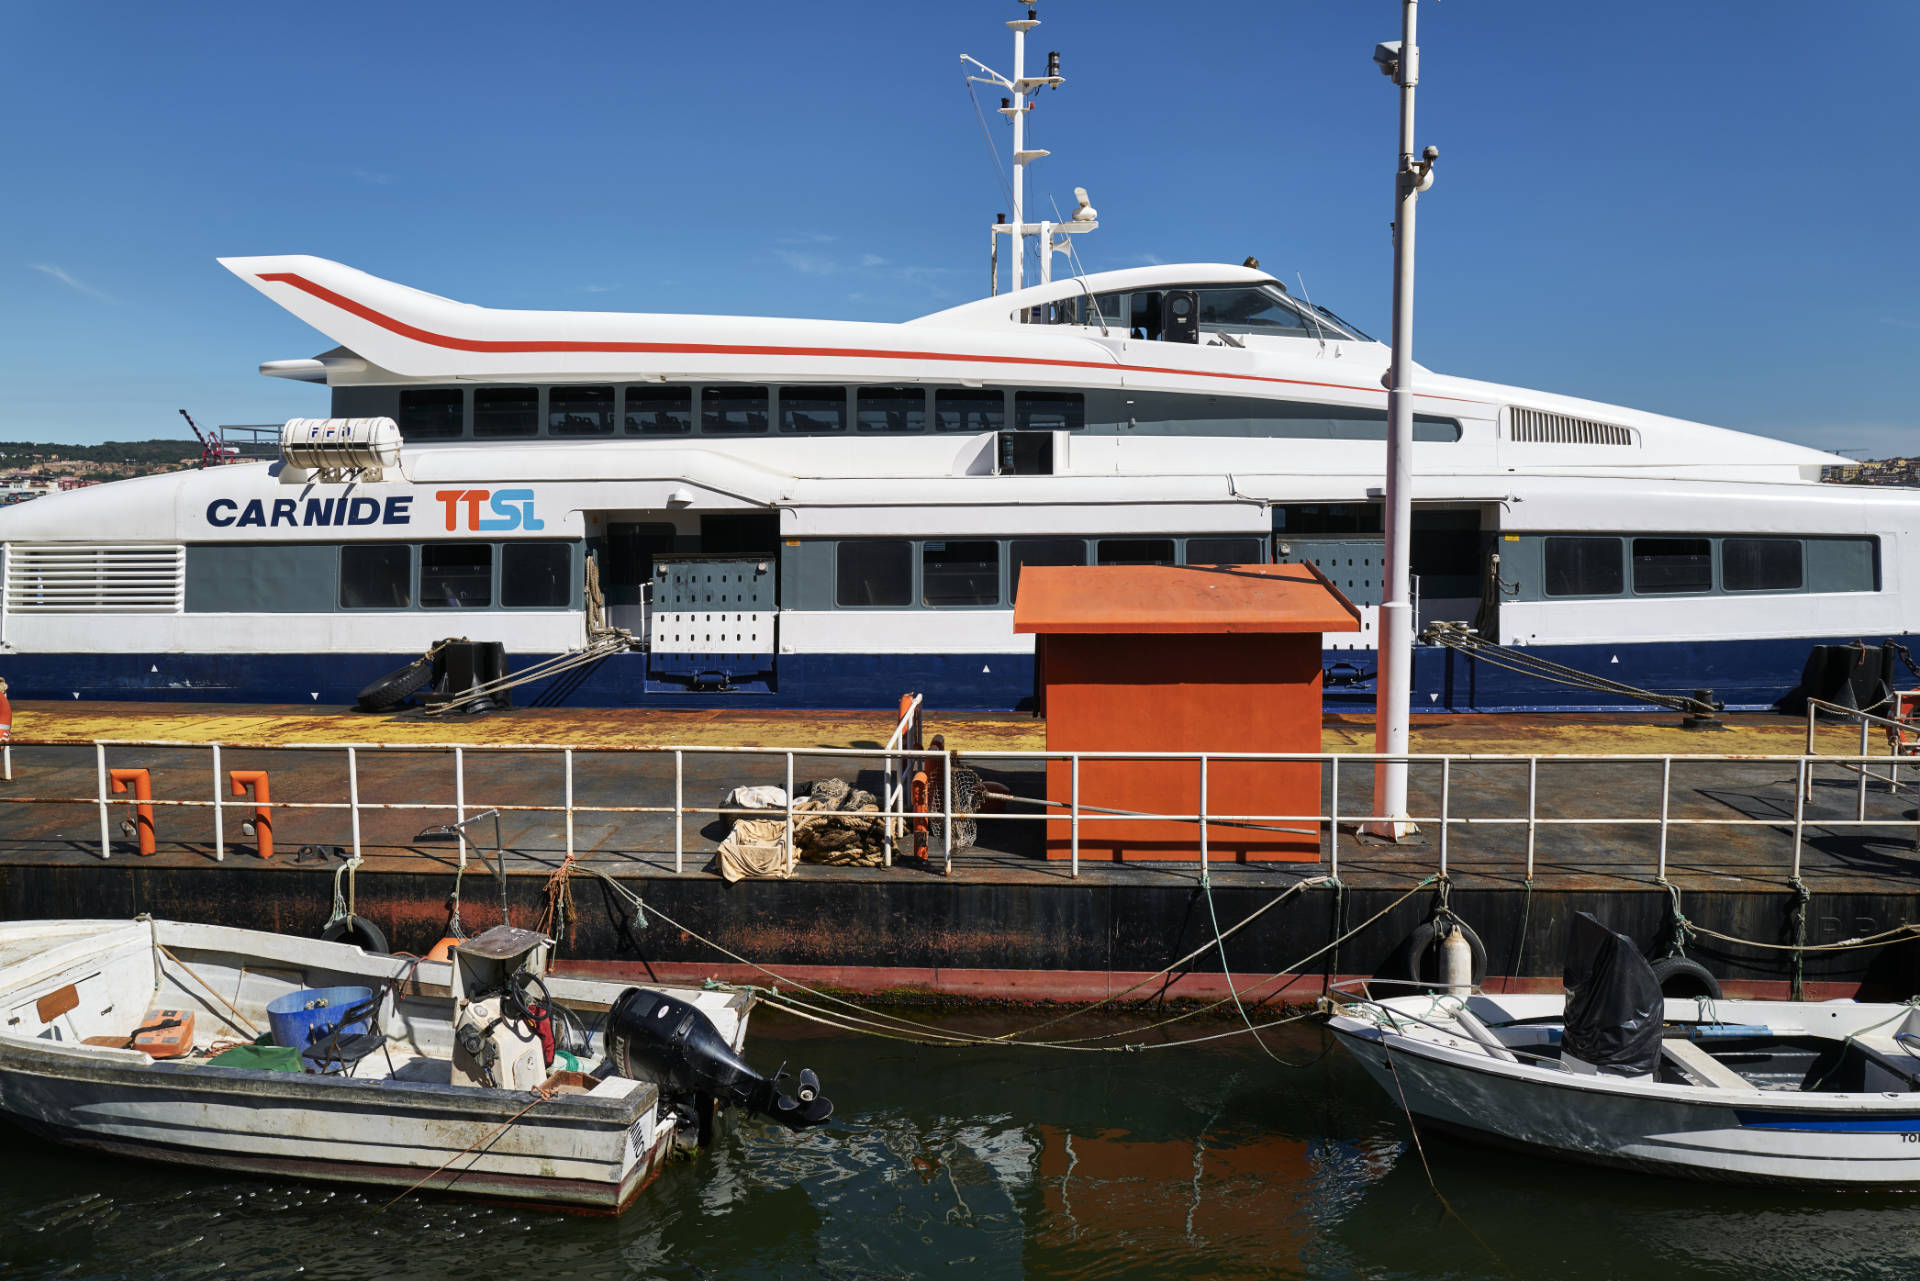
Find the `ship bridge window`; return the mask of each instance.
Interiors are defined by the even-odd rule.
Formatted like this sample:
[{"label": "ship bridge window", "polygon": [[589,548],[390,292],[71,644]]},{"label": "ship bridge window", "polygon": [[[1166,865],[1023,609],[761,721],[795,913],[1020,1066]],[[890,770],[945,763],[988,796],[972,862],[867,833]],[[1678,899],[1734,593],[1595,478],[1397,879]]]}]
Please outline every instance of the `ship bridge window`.
[{"label": "ship bridge window", "polygon": [[1049,566],[1082,566],[1088,563],[1086,541],[1080,538],[1011,539],[1010,548],[1010,591],[1016,599],[1021,569],[1026,565]]},{"label": "ship bridge window", "polygon": [[1728,591],[1798,591],[1804,582],[1804,560],[1802,540],[1790,538],[1729,538],[1722,541],[1722,568],[1723,586]]},{"label": "ship bridge window", "polygon": [[464,390],[459,388],[409,388],[399,392],[397,421],[404,440],[459,438],[464,433]]},{"label": "ship bridge window", "polygon": [[701,430],[708,434],[760,434],[768,431],[770,400],[769,389],[763,386],[707,386],[701,390]]},{"label": "ship bridge window", "polygon": [[1162,295],[1159,291],[1135,292],[1130,297],[1130,318],[1129,333],[1134,339],[1159,340],[1162,330]]},{"label": "ship bridge window", "polygon": [[908,606],[912,598],[912,544],[909,540],[865,539],[839,541],[836,550],[836,604],[841,607]]},{"label": "ship bridge window", "polygon": [[922,544],[922,602],[929,607],[998,606],[1000,599],[1000,543],[994,540],[928,540]]},{"label": "ship bridge window", "polygon": [[345,544],[340,549],[340,575],[339,604],[342,609],[405,609],[411,605],[411,547],[406,544]]},{"label": "ship bridge window", "polygon": [[1618,537],[1549,537],[1544,540],[1544,593],[1550,597],[1619,595],[1624,587],[1622,544]]},{"label": "ship bridge window", "polygon": [[474,391],[474,435],[480,438],[529,437],[538,435],[539,390],[533,387],[476,387]]},{"label": "ship bridge window", "polygon": [[501,548],[501,604],[507,608],[566,608],[571,602],[572,545],[566,542],[505,542]]},{"label": "ship bridge window", "polygon": [[1100,565],[1155,564],[1175,564],[1174,541],[1169,538],[1108,538],[1098,540],[1096,562]]},{"label": "ship bridge window", "polygon": [[997,431],[1005,428],[1006,414],[1005,395],[1002,391],[982,389],[940,389],[935,394],[935,418],[937,431],[977,432]]},{"label": "ship bridge window", "polygon": [[492,604],[492,545],[485,543],[428,543],[421,547],[420,597],[423,608],[483,608]]},{"label": "ship bridge window", "polygon": [[801,387],[781,387],[779,397],[780,431],[792,433],[819,434],[845,432],[847,425],[847,390],[843,387]]},{"label": "ship bridge window", "polygon": [[923,387],[862,387],[857,392],[856,420],[859,432],[886,433],[916,433],[926,430],[927,394]]},{"label": "ship bridge window", "polygon": [[1081,430],[1085,425],[1084,395],[1078,392],[1064,393],[1020,391],[1015,396],[1015,427],[1020,430]]},{"label": "ship bridge window", "polygon": [[1128,295],[1119,291],[1088,296],[1083,295],[1079,301],[1080,323],[1085,325],[1115,329],[1125,333],[1128,327]]},{"label": "ship bridge window", "polygon": [[549,389],[547,416],[549,436],[561,437],[609,435],[614,432],[615,399],[613,386],[556,386]]},{"label": "ship bridge window", "polygon": [[637,385],[626,387],[624,395],[624,430],[627,435],[686,434],[693,431],[693,401],[692,388],[687,386]]},{"label": "ship bridge window", "polygon": [[1633,589],[1636,594],[1694,594],[1710,592],[1712,588],[1712,563],[1711,540],[1706,538],[1658,538],[1641,537],[1633,539]]},{"label": "ship bridge window", "polygon": [[[1203,288],[1198,290],[1198,322],[1202,327],[1235,331],[1280,333],[1290,336],[1308,336],[1313,331],[1307,320],[1276,290],[1264,286]],[[1320,322],[1320,328],[1332,336],[1341,336],[1333,326]]]}]

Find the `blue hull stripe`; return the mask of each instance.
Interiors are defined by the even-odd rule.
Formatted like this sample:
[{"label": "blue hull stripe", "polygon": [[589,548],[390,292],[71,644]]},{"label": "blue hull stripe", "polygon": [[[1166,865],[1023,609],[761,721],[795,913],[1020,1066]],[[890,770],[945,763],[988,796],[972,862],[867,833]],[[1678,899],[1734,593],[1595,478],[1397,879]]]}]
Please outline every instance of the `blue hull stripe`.
[{"label": "blue hull stripe", "polygon": [[1920,1116],[1889,1117],[1838,1118],[1825,1113],[1799,1114],[1735,1110],[1741,1127],[1786,1131],[1857,1133],[1920,1133]]},{"label": "blue hull stripe", "polygon": [[[933,707],[959,711],[1032,711],[1034,660],[1019,654],[780,654],[772,674],[740,672],[734,690],[698,692],[649,670],[644,653],[614,655],[589,668],[513,691],[516,705],[631,707],[893,708],[902,692],[923,692]],[[15,699],[176,700],[335,705],[350,702],[362,687],[416,657],[411,654],[127,654],[73,653],[0,655],[0,669]],[[1706,686],[1735,711],[1771,708],[1796,688],[1812,645],[1855,642],[1856,637],[1534,647],[1542,657],[1647,689],[1678,694]],[[1415,651],[1414,712],[1650,710],[1646,705],[1519,675],[1446,650],[1423,648]],[[1327,711],[1370,713],[1374,707],[1373,656],[1370,651],[1329,650],[1324,657],[1336,675],[1324,691]],[[547,655],[509,654],[510,668],[525,668]],[[1208,679],[1205,673],[1182,672],[1182,680]]]}]

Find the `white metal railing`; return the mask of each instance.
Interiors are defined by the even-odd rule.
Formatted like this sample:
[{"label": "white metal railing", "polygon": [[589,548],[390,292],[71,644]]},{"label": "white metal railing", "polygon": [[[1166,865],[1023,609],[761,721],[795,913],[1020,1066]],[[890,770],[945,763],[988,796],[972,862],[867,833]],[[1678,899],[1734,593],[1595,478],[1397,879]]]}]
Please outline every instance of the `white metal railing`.
[{"label": "white metal railing", "polygon": [[1805,755],[1816,758],[1819,721],[1822,715],[1857,721],[1859,738],[1857,756],[1867,759],[1873,728],[1880,727],[1887,744],[1888,752],[1878,759],[1887,764],[1887,774],[1875,774],[1867,764],[1844,766],[1858,772],[1858,815],[1864,819],[1869,779],[1886,783],[1894,792],[1900,788],[1899,769],[1902,759],[1920,754],[1920,726],[1905,718],[1906,702],[1912,691],[1896,691],[1892,698],[1895,716],[1889,717],[1812,698],[1807,699]]},{"label": "white metal railing", "polygon": [[[1067,762],[1067,797],[1012,797],[1020,812],[970,814],[976,822],[1041,820],[1066,827],[1071,876],[1079,876],[1085,824],[1184,823],[1197,825],[1196,850],[1203,875],[1213,861],[1214,830],[1224,825],[1260,834],[1312,837],[1317,859],[1323,832],[1329,874],[1339,876],[1343,828],[1379,819],[1368,805],[1343,799],[1346,778],[1357,768],[1368,778],[1380,761],[1405,761],[1418,777],[1433,783],[1429,812],[1409,816],[1431,833],[1438,872],[1448,873],[1455,833],[1523,828],[1525,874],[1533,877],[1540,836],[1562,828],[1652,828],[1657,838],[1650,871],[1665,881],[1671,835],[1686,829],[1790,828],[1792,877],[1800,877],[1807,829],[1912,828],[1920,841],[1920,816],[1868,817],[1864,798],[1851,818],[1809,817],[1810,783],[1823,766],[1859,772],[1888,759],[1885,755],[1737,754],[1589,754],[1561,755],[1485,754],[1044,752],[1026,751],[961,752],[907,746],[913,732],[905,715],[883,749],[622,745],[354,743],[215,743],[168,740],[92,740],[96,783],[92,796],[41,797],[0,794],[0,804],[92,804],[99,810],[100,858],[112,856],[111,764],[182,773],[187,767],[130,756],[149,751],[208,752],[213,788],[211,799],[156,797],[136,802],[156,809],[212,809],[215,860],[226,857],[228,808],[250,813],[260,801],[227,795],[228,769],[244,752],[251,767],[266,753],[339,754],[347,767],[345,800],[269,800],[270,809],[346,812],[354,861],[364,854],[363,817],[373,812],[452,811],[458,824],[476,807],[512,813],[561,815],[565,855],[576,856],[579,815],[672,815],[674,872],[686,871],[685,819],[690,813],[766,817],[766,810],[685,803],[687,758],[761,758],[785,777],[789,871],[796,857],[794,789],[802,768],[846,770],[848,762],[878,762],[886,780],[882,805],[868,816],[881,821],[890,852],[891,827],[918,819],[941,821],[947,868],[953,858],[954,770],[961,765],[1036,766]],[[1794,772],[1792,811],[1760,816],[1696,817],[1673,814],[1675,769],[1717,765],[1781,766]],[[1625,813],[1541,814],[1542,766],[1603,765],[1657,772],[1660,792],[1655,803]],[[1316,766],[1325,807],[1317,813],[1221,813],[1213,772],[1218,766],[1254,762]],[[1192,765],[1197,806],[1190,812],[1147,811],[1092,804],[1085,800],[1088,766],[1124,761]],[[575,788],[580,757],[672,757],[672,804],[616,804],[581,800]],[[561,766],[560,795],[546,802],[476,802],[467,776],[474,757],[514,754],[557,757]],[[451,757],[450,796],[408,801],[369,801],[361,794],[367,756],[437,754]],[[1495,815],[1457,813],[1457,771],[1525,770],[1525,812]],[[941,792],[920,808],[899,784],[904,770],[940,770]],[[16,741],[12,746],[30,750],[77,745]],[[468,865],[465,835],[458,846],[458,866]]]},{"label": "white metal railing", "polygon": [[[898,720],[883,748],[888,753],[920,752],[923,741],[923,695],[915,693],[903,698]],[[884,773],[881,809],[888,812],[905,809],[911,801],[912,774],[916,771],[912,756],[889,756]],[[894,823],[884,824],[884,865],[892,866],[894,851]]]}]

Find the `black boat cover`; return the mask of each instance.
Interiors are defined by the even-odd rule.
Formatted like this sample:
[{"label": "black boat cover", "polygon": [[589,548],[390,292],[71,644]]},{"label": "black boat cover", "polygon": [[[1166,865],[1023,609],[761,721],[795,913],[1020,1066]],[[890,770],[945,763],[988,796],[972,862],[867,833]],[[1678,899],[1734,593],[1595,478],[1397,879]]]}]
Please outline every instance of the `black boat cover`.
[{"label": "black boat cover", "polygon": [[1562,1050],[1606,1074],[1627,1076],[1653,1073],[1660,1058],[1664,1001],[1656,975],[1631,940],[1608,929],[1589,913],[1577,912],[1563,969],[1565,1004]]}]

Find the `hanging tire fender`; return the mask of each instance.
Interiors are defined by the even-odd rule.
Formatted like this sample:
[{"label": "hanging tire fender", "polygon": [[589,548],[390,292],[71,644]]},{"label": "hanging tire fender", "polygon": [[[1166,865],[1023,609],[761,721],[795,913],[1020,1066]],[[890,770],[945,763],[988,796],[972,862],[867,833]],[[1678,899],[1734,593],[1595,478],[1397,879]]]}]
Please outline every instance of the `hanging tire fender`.
[{"label": "hanging tire fender", "polygon": [[[1402,976],[1417,983],[1438,983],[1440,979],[1439,947],[1445,936],[1436,918],[1422,923],[1409,934],[1400,949]],[[1468,942],[1472,955],[1472,979],[1476,986],[1483,982],[1487,972],[1487,953],[1479,936],[1466,922],[1456,917],[1450,923],[1458,926]]]},{"label": "hanging tire fender", "polygon": [[381,677],[364,687],[356,696],[356,705],[363,711],[378,712],[391,710],[426,686],[432,678],[432,664],[421,658]]},{"label": "hanging tire fender", "polygon": [[1705,998],[1717,1000],[1722,998],[1722,989],[1715,976],[1702,965],[1683,956],[1671,956],[1650,963],[1663,995],[1670,998]]},{"label": "hanging tire fender", "polygon": [[324,927],[320,935],[321,941],[350,943],[372,954],[387,954],[390,950],[388,941],[383,931],[368,919],[350,915],[333,921]]}]

